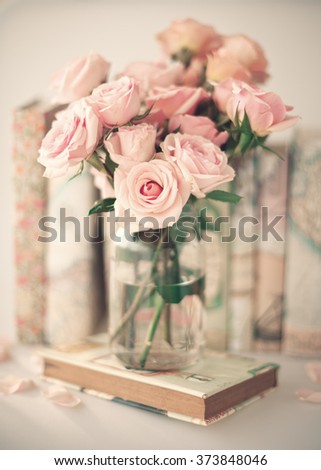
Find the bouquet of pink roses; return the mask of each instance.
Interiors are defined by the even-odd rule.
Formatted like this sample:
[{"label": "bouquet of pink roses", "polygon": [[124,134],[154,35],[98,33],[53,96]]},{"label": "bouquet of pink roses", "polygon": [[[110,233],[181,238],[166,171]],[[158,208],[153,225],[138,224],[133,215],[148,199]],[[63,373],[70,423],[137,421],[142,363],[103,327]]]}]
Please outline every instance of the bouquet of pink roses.
[{"label": "bouquet of pink roses", "polygon": [[[156,313],[152,318],[146,340],[140,354],[139,365],[144,368],[162,310],[169,304],[181,304],[182,291],[164,289],[171,278],[171,286],[177,286],[182,278],[174,235],[185,205],[210,199],[235,203],[240,199],[238,195],[217,189],[235,178],[234,162],[248,151],[258,146],[267,148],[265,142],[270,133],[291,127],[299,117],[286,115],[292,108],[286,105],[278,95],[258,87],[268,76],[267,63],[263,50],[256,42],[244,35],[220,35],[210,26],[189,19],[175,22],[157,36],[167,58],[164,62],[133,62],[112,81],[107,81],[110,65],[101,55],[93,54],[80,58],[57,73],[52,83],[57,103],[70,103],[66,109],[60,112],[42,143],[39,162],[46,167],[45,174],[49,178],[66,174],[70,167],[77,167],[77,175],[81,173],[86,162],[95,169],[97,182],[104,197],[95,204],[90,213],[114,211],[117,218],[127,213],[136,220],[132,233],[151,229],[160,231],[158,245],[154,243],[154,261],[143,288],[133,295],[132,302],[136,307],[127,309],[113,337],[117,336],[126,323],[130,322],[137,313],[137,302],[146,296],[146,287],[152,275],[154,282],[154,290],[158,297]],[[173,255],[165,257],[166,270],[156,269],[160,254],[159,245],[164,242],[164,232]],[[186,289],[183,296],[196,295]]]},{"label": "bouquet of pink roses", "polygon": [[79,173],[86,161],[103,174],[114,189],[115,200],[110,199],[97,205],[94,211],[116,210],[117,215],[129,208],[134,217],[154,216],[162,227],[167,216],[178,219],[184,205],[192,194],[197,198],[211,197],[217,199],[226,196],[212,190],[235,178],[235,173],[228,161],[233,155],[239,155],[256,146],[263,146],[267,136],[272,132],[292,126],[299,118],[286,116],[290,109],[277,94],[260,89],[254,84],[267,78],[267,62],[260,45],[243,35],[221,36],[210,26],[203,25],[193,20],[175,21],[169,28],[157,36],[172,62],[139,62],[130,64],[117,80],[105,83],[110,66],[101,56],[94,54],[81,58],[57,73],[52,84],[56,92],[56,102],[71,103],[66,110],[59,113],[41,146],[39,160],[46,168],[45,177],[61,176],[72,166],[80,166]]}]

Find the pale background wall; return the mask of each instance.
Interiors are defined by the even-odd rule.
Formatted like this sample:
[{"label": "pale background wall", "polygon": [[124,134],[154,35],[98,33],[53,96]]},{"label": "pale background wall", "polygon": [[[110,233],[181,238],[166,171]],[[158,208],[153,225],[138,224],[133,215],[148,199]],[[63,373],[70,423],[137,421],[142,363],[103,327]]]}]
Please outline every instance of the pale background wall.
[{"label": "pale background wall", "polygon": [[303,0],[130,0],[22,0],[11,1],[0,0],[0,205],[0,336],[7,335],[14,337],[15,333],[13,317],[13,265],[12,218],[13,194],[11,180],[11,117],[13,108],[46,93],[47,84],[52,73],[67,62],[92,50],[100,53],[113,63],[112,74],[122,69],[127,62],[135,60],[152,60],[160,56],[160,50],[154,38],[155,33],[163,29],[174,19],[191,17],[214,26],[219,32],[227,34],[239,32],[247,34],[258,41],[264,48],[270,63],[271,78],[267,87],[280,94],[288,104],[294,105],[297,113],[301,115],[303,126],[320,126],[321,48],[321,1]]}]

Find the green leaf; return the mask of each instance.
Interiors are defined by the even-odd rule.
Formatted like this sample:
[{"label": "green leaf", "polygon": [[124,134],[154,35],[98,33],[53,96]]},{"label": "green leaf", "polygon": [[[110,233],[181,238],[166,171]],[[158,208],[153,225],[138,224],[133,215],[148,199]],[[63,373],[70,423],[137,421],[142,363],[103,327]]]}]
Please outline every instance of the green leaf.
[{"label": "green leaf", "polygon": [[206,199],[207,198],[218,201],[232,203],[238,203],[242,198],[242,197],[236,194],[220,190],[214,190],[206,195]]},{"label": "green leaf", "polygon": [[70,178],[69,179],[67,182],[69,182],[76,178],[77,177],[81,175],[84,169],[84,161],[81,161],[80,165],[75,175],[74,175]]},{"label": "green leaf", "polygon": [[114,204],[116,199],[114,198],[105,198],[107,199],[103,199],[96,201],[96,202],[89,212],[89,215],[95,214],[96,213],[109,212],[114,210]]},{"label": "green leaf", "polygon": [[261,143],[258,143],[258,146],[265,150],[266,151],[267,151],[277,156],[278,157],[283,161],[285,160],[283,156],[282,156],[272,149],[268,147]]},{"label": "green leaf", "polygon": [[175,284],[169,284],[165,285],[161,283],[157,283],[156,286],[157,290],[162,297],[166,303],[173,304],[177,304],[181,302],[183,298],[187,295],[195,295],[202,296],[205,280],[203,276],[202,278],[198,279],[191,283],[185,284],[181,283]]},{"label": "green leaf", "polygon": [[240,140],[238,146],[240,148],[240,152],[244,155],[248,149],[249,150],[251,148],[254,140],[254,136],[251,134],[242,133],[240,137]]},{"label": "green leaf", "polygon": [[116,163],[111,160],[109,152],[106,149],[105,161],[105,165],[107,168],[111,176],[113,177],[115,171],[118,166]]},{"label": "green leaf", "polygon": [[245,111],[243,119],[241,124],[240,129],[243,134],[246,134],[252,136],[253,132],[252,131],[251,125],[247,114],[246,111]]}]

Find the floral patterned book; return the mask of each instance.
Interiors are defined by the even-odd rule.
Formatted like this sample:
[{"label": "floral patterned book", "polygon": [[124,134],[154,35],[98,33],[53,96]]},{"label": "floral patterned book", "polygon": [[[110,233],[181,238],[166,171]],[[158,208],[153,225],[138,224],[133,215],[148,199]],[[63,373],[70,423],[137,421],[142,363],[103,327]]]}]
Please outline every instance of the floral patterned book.
[{"label": "floral patterned book", "polygon": [[15,200],[14,234],[15,242],[15,309],[18,337],[20,341],[28,343],[37,343],[43,339],[43,324],[45,315],[46,303],[45,272],[45,244],[38,243],[38,222],[45,213],[47,202],[47,181],[43,176],[43,170],[37,161],[39,148],[42,140],[50,125],[58,108],[39,101],[35,101],[14,111],[12,132],[13,136],[13,147],[12,151],[13,163],[13,176]]},{"label": "floral patterned book", "polygon": [[57,380],[101,397],[152,411],[172,417],[203,425],[208,425],[233,413],[252,401],[261,397],[276,386],[278,365],[250,358],[207,350],[202,360],[191,366],[182,369],[163,372],[145,371],[127,369],[111,354],[107,345],[107,338],[103,335],[96,335],[76,344],[53,349],[45,348],[38,352],[44,360],[44,378]]}]

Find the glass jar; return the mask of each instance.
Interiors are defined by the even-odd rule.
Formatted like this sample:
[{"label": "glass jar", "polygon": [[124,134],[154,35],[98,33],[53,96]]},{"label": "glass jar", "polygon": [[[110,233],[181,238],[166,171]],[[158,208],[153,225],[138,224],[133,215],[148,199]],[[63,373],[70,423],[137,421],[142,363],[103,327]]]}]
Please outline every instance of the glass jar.
[{"label": "glass jar", "polygon": [[191,205],[185,207],[179,220],[174,226],[156,230],[148,230],[129,235],[124,228],[120,228],[111,242],[109,280],[109,333],[112,350],[115,354],[127,367],[139,369],[156,370],[167,370],[180,368],[192,364],[200,358],[204,345],[204,286],[205,282],[204,269],[203,246],[200,242],[200,235],[197,218]]}]

